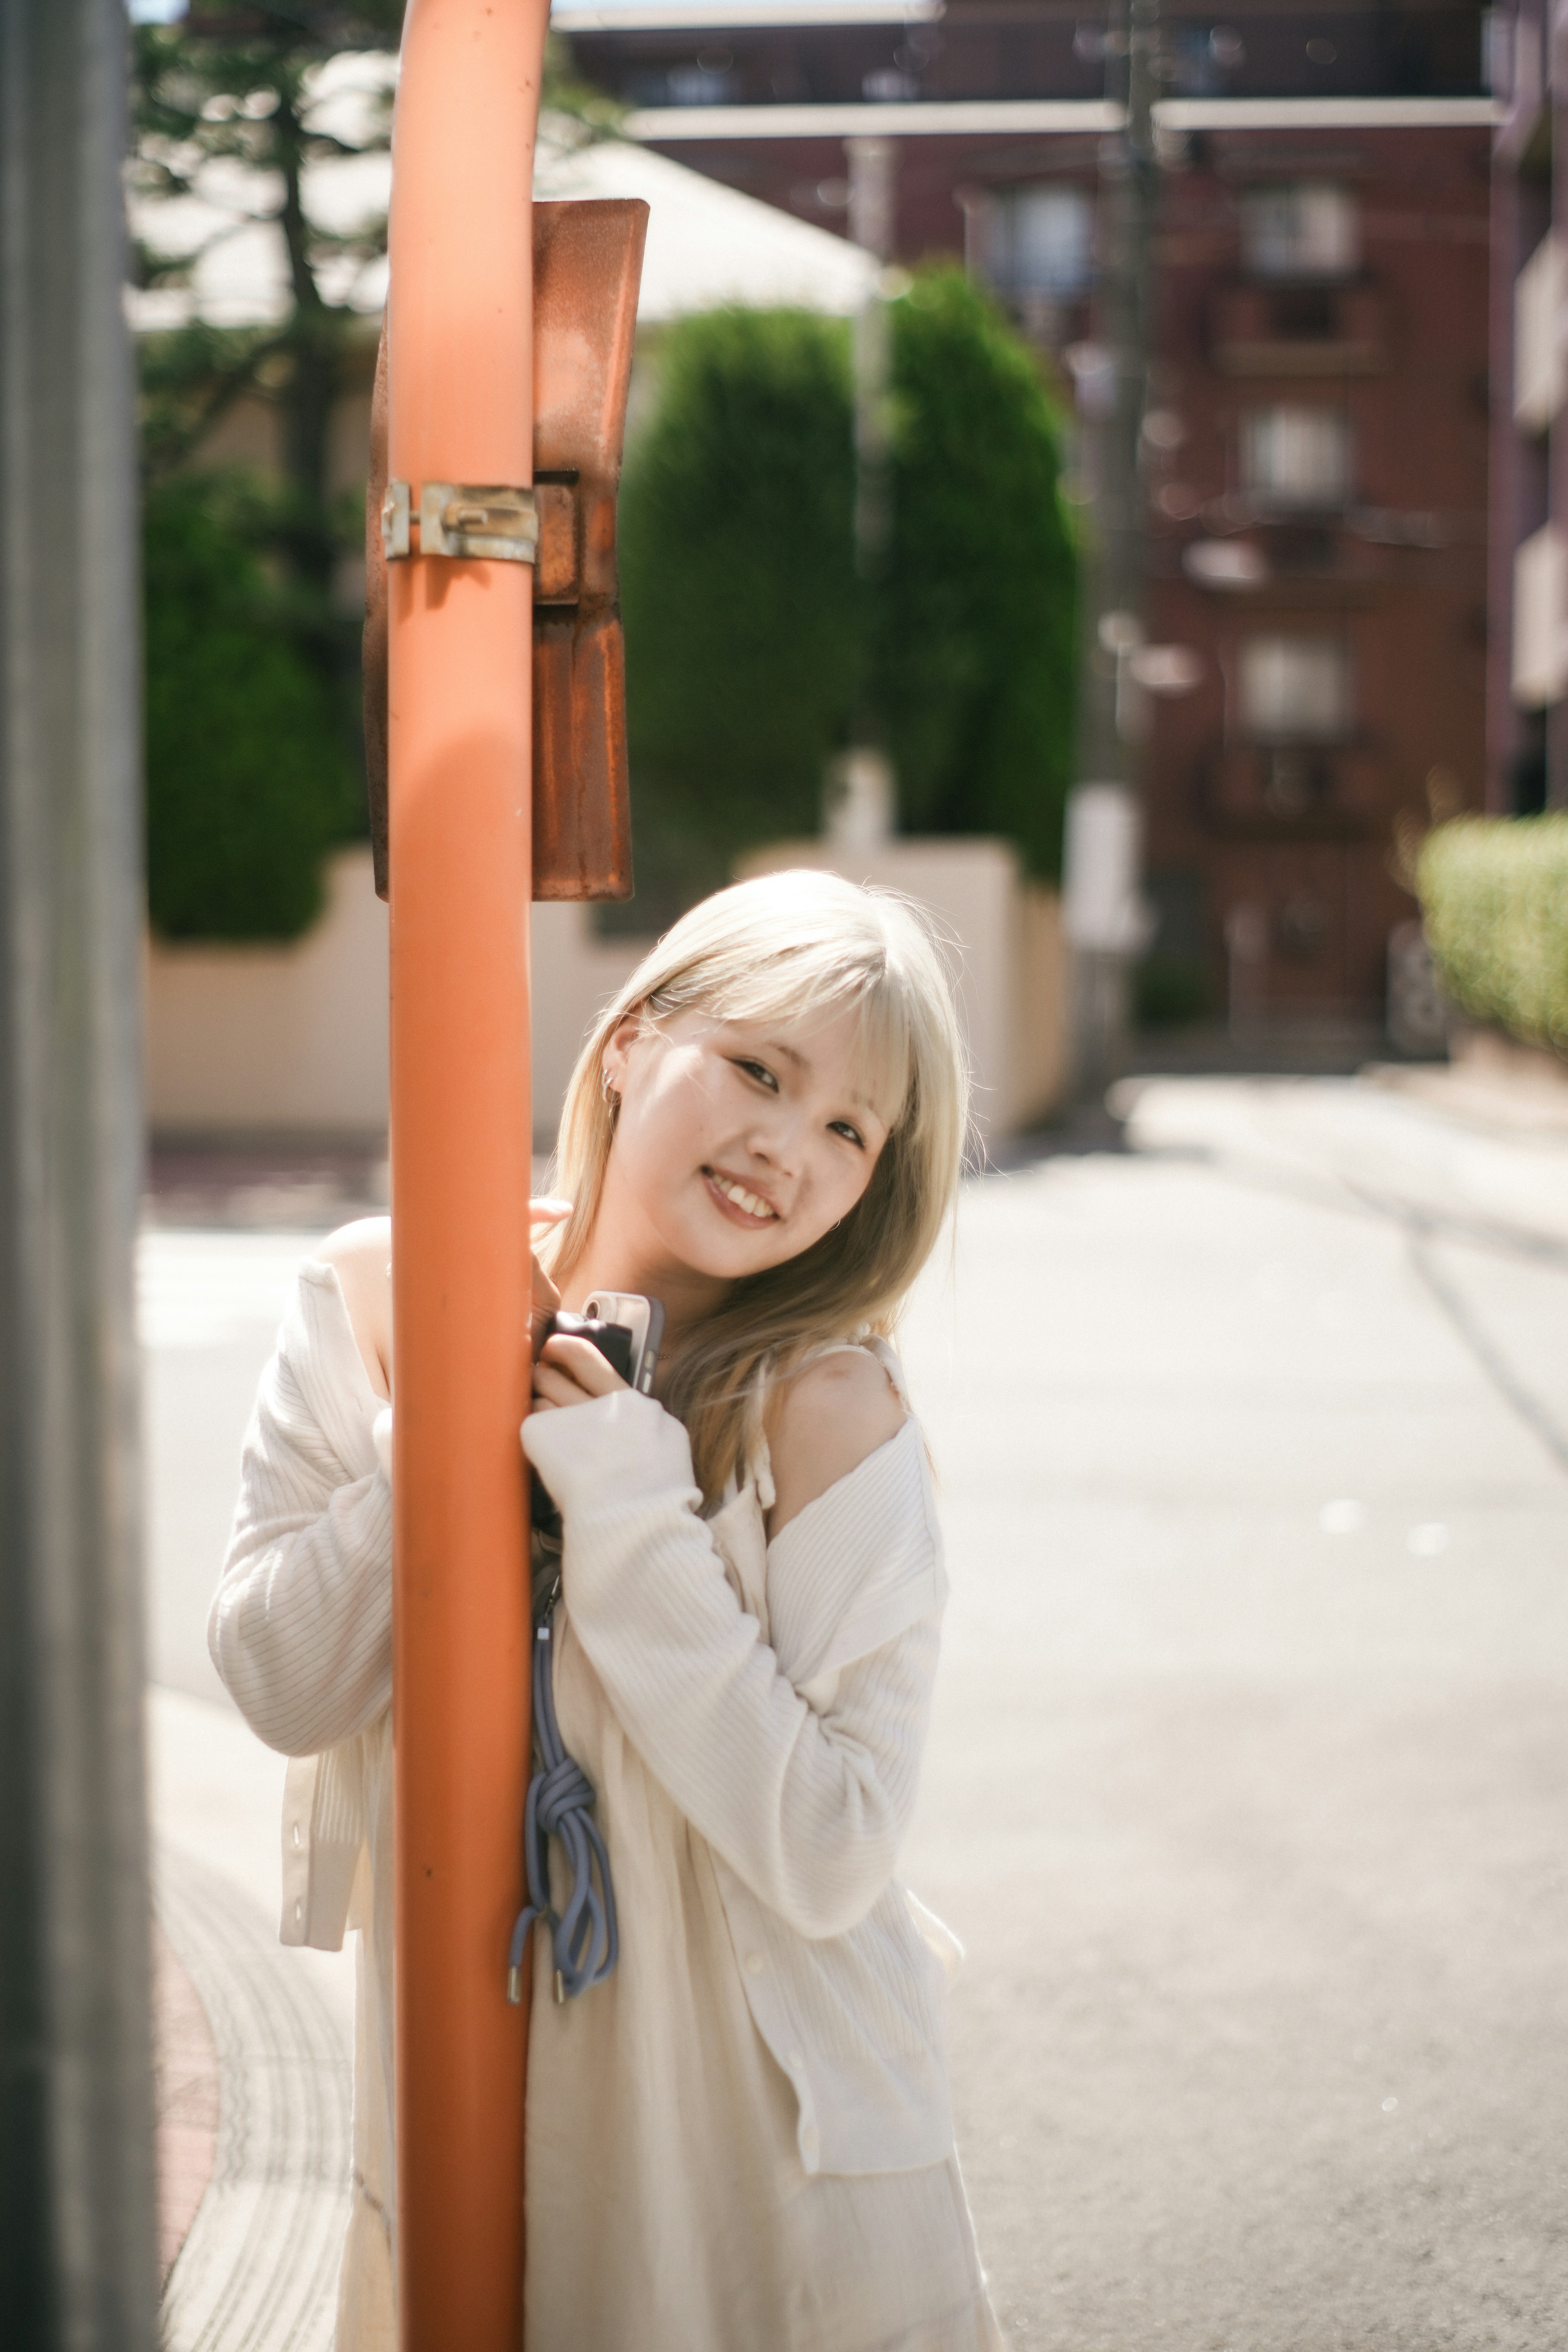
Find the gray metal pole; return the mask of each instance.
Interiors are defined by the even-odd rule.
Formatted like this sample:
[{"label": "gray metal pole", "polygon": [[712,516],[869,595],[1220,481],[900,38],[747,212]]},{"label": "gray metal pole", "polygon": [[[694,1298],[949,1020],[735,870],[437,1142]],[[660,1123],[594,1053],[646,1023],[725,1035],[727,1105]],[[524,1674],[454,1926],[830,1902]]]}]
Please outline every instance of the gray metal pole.
[{"label": "gray metal pole", "polygon": [[[884,289],[878,284],[861,304],[854,321],[856,478],[855,535],[858,569],[868,581],[879,580],[886,563],[890,520],[889,471],[890,450],[888,415],[890,375],[889,325]],[[848,227],[852,241],[887,265],[894,250],[897,152],[893,140],[859,135],[844,142],[849,167]]]},{"label": "gray metal pole", "polygon": [[136,1370],[132,1315],[132,1254],[141,1173],[139,1075],[140,711],[131,372],[122,309],[121,159],[125,146],[124,0],[4,0],[0,7],[0,2336],[17,2347],[153,2352],[157,2298],[149,2053],[149,1921],[142,1755]]},{"label": "gray metal pole", "polygon": [[1121,1064],[1130,1022],[1130,969],[1140,944],[1141,754],[1146,722],[1143,695],[1133,674],[1133,658],[1144,638],[1146,515],[1142,446],[1152,338],[1152,253],[1159,186],[1153,121],[1159,57],[1158,0],[1117,0],[1111,10],[1110,61],[1125,106],[1123,129],[1103,143],[1100,188],[1102,362],[1090,393],[1089,451],[1094,551],[1089,572],[1080,679],[1078,782],[1068,810],[1065,883],[1067,920],[1075,949],[1075,1059],[1080,1089],[1097,1094]]},{"label": "gray metal pole", "polygon": [[1117,61],[1125,74],[1126,121],[1122,131],[1103,142],[1101,174],[1102,236],[1101,330],[1111,364],[1108,412],[1098,425],[1093,512],[1096,549],[1090,604],[1094,644],[1083,687],[1079,769],[1085,780],[1138,782],[1138,730],[1130,717],[1123,661],[1118,661],[1115,641],[1143,626],[1146,521],[1142,449],[1152,341],[1152,257],[1158,185],[1152,113],[1156,86],[1157,0],[1126,0],[1115,12]]}]

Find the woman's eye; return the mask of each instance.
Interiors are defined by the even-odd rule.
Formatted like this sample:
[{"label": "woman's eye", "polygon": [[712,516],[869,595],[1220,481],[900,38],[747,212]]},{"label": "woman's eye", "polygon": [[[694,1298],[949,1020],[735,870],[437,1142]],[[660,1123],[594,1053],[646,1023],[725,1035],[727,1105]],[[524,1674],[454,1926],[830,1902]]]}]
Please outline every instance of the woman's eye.
[{"label": "woman's eye", "polygon": [[832,1122],[832,1131],[843,1136],[858,1149],[865,1150],[864,1138],[850,1123],[844,1121]]},{"label": "woman's eye", "polygon": [[773,1092],[777,1091],[777,1081],[773,1074],[763,1064],[742,1057],[736,1057],[735,1066],[747,1075]]}]

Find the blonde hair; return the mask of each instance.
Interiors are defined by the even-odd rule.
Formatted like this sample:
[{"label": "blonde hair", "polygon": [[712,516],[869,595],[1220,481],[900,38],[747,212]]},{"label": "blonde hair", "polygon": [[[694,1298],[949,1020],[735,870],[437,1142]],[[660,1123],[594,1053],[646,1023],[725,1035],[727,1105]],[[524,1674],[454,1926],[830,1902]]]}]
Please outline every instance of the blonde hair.
[{"label": "blonde hair", "polygon": [[820,1343],[875,1333],[887,1337],[952,1206],[968,1135],[968,1073],[951,983],[929,922],[911,903],[891,892],[858,887],[829,873],[800,870],[756,877],[714,895],[689,912],[655,946],[593,1025],[563,1101],[552,1184],[574,1207],[548,1243],[548,1263],[558,1283],[569,1278],[592,1234],[613,1143],[616,1113],[604,1085],[604,1055],[619,1023],[639,1012],[658,1021],[691,1010],[725,1021],[799,1023],[856,1011],[866,1072],[889,1132],[864,1195],[841,1222],[795,1258],[736,1282],[720,1308],[688,1337],[667,1364],[662,1401],[688,1424],[697,1479],[710,1506],[741,1471],[766,1381],[786,1375]]}]

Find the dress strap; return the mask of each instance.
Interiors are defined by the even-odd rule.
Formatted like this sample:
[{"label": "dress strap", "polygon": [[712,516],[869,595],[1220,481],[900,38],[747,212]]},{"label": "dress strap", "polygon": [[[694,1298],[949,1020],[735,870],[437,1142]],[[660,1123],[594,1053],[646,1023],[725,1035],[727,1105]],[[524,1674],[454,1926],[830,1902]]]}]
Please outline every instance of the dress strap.
[{"label": "dress strap", "polygon": [[811,1350],[795,1368],[796,1371],[832,1354],[847,1352],[865,1352],[872,1355],[881,1367],[906,1411],[911,1410],[907,1383],[900,1360],[890,1344],[878,1334],[868,1333],[858,1339],[829,1342]]},{"label": "dress strap", "polygon": [[[912,1412],[904,1370],[894,1349],[879,1335],[867,1334],[863,1338],[825,1342],[810,1350],[791,1370],[791,1379],[805,1367],[837,1353],[868,1352],[880,1364],[906,1412]],[[756,1400],[745,1454],[746,1468],[756,1484],[758,1497],[764,1511],[773,1507],[775,1491],[764,1420],[766,1391],[772,1381],[764,1384]]]}]

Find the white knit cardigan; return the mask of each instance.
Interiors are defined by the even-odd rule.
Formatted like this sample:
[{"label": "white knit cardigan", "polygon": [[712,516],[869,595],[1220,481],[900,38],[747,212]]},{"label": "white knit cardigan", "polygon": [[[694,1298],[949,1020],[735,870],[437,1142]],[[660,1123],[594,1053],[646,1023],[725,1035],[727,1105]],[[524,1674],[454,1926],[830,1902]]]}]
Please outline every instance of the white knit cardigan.
[{"label": "white knit cardigan", "polygon": [[[952,2147],[942,2032],[945,1974],[959,1955],[953,1938],[892,1878],[896,1854],[913,1808],[946,1588],[923,1443],[913,1420],[766,1542],[767,1472],[705,1520],[684,1427],[652,1400],[627,1391],[529,1418],[522,1443],[563,1511],[563,1607],[633,1746],[711,1850],[735,1951],[767,1957],[742,1978],[756,2026],[797,2093],[801,2161],[808,2172],[891,2172],[941,2161]],[[235,1529],[208,1625],[214,1663],[247,1719],[266,1743],[293,1757],[285,1805],[283,1941],[340,1948],[376,1796],[364,1786],[369,1758],[389,1775],[391,1741],[376,1733],[391,1699],[391,1415],[364,1373],[333,1269],[308,1262],[247,1433]],[[897,1360],[878,1349],[902,1392]]]}]

